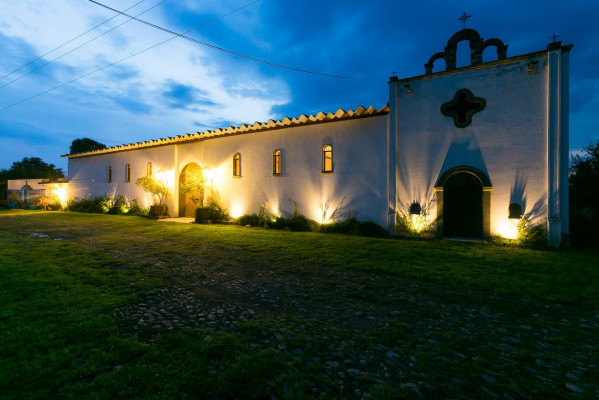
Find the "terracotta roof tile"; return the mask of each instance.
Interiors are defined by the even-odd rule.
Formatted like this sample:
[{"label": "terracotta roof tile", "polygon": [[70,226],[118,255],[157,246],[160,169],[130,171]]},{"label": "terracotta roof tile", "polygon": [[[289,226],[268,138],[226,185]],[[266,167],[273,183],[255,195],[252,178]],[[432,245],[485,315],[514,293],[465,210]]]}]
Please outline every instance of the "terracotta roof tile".
[{"label": "terracotta roof tile", "polygon": [[218,128],[214,130],[206,130],[202,132],[189,133],[172,137],[153,139],[146,141],[126,144],[110,147],[102,150],[98,150],[84,153],[68,154],[61,156],[68,158],[73,158],[90,156],[130,150],[140,148],[160,146],[172,143],[190,142],[209,138],[242,133],[266,131],[286,127],[291,127],[329,122],[354,118],[374,116],[387,114],[389,110],[388,104],[378,110],[372,106],[366,108],[362,106],[358,106],[355,110],[348,109],[347,111],[339,109],[334,113],[325,113],[320,111],[315,115],[311,115],[307,116],[303,114],[296,118],[285,117],[281,120],[274,121],[272,119],[265,123],[256,122],[252,125],[241,124],[239,127]]}]

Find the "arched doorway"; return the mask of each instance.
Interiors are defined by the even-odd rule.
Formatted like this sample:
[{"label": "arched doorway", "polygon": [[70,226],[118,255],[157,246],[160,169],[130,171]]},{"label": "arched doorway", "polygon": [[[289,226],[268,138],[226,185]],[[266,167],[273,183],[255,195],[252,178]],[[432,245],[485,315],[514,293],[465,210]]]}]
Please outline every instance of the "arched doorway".
[{"label": "arched doorway", "polygon": [[188,217],[195,218],[195,210],[197,206],[201,206],[203,202],[203,190],[186,191],[191,185],[190,184],[198,181],[203,182],[202,168],[197,163],[188,163],[183,169],[180,174],[179,179],[179,217]]},{"label": "arched doorway", "polygon": [[444,186],[444,207],[443,214],[444,222],[443,226],[444,230],[444,236],[465,237],[482,238],[482,183],[473,175],[466,172],[453,174],[446,182]]},{"label": "arched doorway", "polygon": [[437,197],[437,206],[438,234],[447,237],[461,237],[490,239],[490,210],[492,185],[487,175],[478,169],[467,166],[458,166],[445,171],[439,178],[435,186]]}]

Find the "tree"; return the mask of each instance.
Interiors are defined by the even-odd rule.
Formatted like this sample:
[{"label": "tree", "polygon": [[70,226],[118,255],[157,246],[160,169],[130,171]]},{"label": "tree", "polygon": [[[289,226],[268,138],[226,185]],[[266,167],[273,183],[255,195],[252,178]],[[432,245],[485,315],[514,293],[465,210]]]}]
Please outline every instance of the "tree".
[{"label": "tree", "polygon": [[570,227],[573,245],[587,246],[596,245],[599,238],[599,141],[595,144],[591,143],[586,147],[583,148],[583,155],[576,155],[571,158],[569,181],[570,207]]},{"label": "tree", "polygon": [[159,205],[163,204],[166,198],[170,193],[169,187],[167,185],[163,180],[158,179],[153,175],[148,174],[141,177],[136,180],[136,184],[149,194],[152,195],[152,201],[154,205]]},{"label": "tree", "polygon": [[64,176],[62,169],[58,168],[53,164],[45,163],[41,158],[35,157],[26,157],[19,161],[13,162],[13,163],[10,169],[4,169],[0,170],[0,181],[12,179],[50,179],[55,180],[59,178],[63,178]]},{"label": "tree", "polygon": [[72,144],[71,144],[69,153],[72,154],[88,152],[106,149],[105,145],[94,140],[89,138],[82,138],[73,140]]}]

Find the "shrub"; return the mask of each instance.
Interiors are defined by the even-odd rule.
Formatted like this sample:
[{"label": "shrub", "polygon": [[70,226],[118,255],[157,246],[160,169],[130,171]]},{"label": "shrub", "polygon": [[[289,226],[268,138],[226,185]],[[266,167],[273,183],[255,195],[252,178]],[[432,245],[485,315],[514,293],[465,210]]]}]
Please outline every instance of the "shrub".
[{"label": "shrub", "polygon": [[298,214],[293,216],[289,218],[285,218],[281,217],[276,219],[276,224],[277,228],[282,229],[288,229],[292,231],[314,231],[318,229],[318,225],[315,221],[311,221],[302,214]]},{"label": "shrub", "polygon": [[109,210],[102,205],[106,203],[105,197],[100,198],[82,199],[76,198],[69,200],[65,209],[67,211],[81,212],[94,213],[103,213]]},{"label": "shrub", "polygon": [[51,197],[40,196],[34,205],[39,209],[50,211],[55,211],[59,210],[63,207],[62,206],[59,199],[55,196]]},{"label": "shrub", "polygon": [[147,216],[149,211],[143,208],[142,208],[136,200],[127,201],[122,195],[115,197],[108,195],[107,196],[87,199],[83,199],[75,198],[68,201],[65,210],[68,211],[90,213],[101,213]]},{"label": "shrub", "polygon": [[126,214],[129,209],[128,204],[124,197],[120,195],[116,197],[106,196],[106,206],[108,209],[107,213],[110,214],[118,214],[116,215]]},{"label": "shrub", "polygon": [[389,235],[387,231],[377,224],[371,221],[359,222],[356,217],[356,215],[350,212],[344,220],[339,222],[328,224],[322,224],[319,230],[324,233],[333,233],[355,235],[374,237],[388,237]]},{"label": "shrub", "polygon": [[254,213],[255,214],[247,214],[237,218],[236,223],[242,226],[261,226],[262,224],[258,215]]},{"label": "shrub", "polygon": [[526,216],[521,218],[517,225],[517,239],[520,245],[527,247],[547,247],[547,243],[548,237],[546,228],[544,224],[531,224],[528,218]]},{"label": "shrub", "polygon": [[366,221],[360,224],[359,231],[359,235],[363,236],[376,237],[384,238],[389,237],[389,233],[384,228],[377,224],[371,221]]},{"label": "shrub", "polygon": [[[410,205],[402,204],[400,209],[397,210],[396,216],[396,220],[398,228],[398,234],[409,235],[416,237],[420,236],[420,234],[431,230],[433,221],[430,219],[429,212],[435,200],[431,200],[422,206],[418,202],[414,202]],[[412,213],[415,208],[416,213]]]},{"label": "shrub", "polygon": [[139,205],[138,200],[134,199],[129,202],[129,209],[126,213],[127,215],[140,216],[148,216],[148,209],[145,209]]},{"label": "shrub", "polygon": [[207,206],[211,210],[209,219],[210,219],[214,222],[228,221],[229,217],[229,206],[221,198],[218,192],[214,192],[207,198]]},{"label": "shrub", "polygon": [[325,224],[319,224],[315,221],[309,219],[300,213],[298,208],[294,201],[295,210],[293,216],[287,217],[279,217],[268,212],[265,206],[261,206],[259,214],[250,214],[237,218],[236,223],[243,226],[261,226],[274,229],[295,231],[333,233],[356,235],[375,237],[387,237],[389,236],[386,230],[372,221],[360,222],[356,219],[356,214],[349,212],[346,218],[342,221]]}]

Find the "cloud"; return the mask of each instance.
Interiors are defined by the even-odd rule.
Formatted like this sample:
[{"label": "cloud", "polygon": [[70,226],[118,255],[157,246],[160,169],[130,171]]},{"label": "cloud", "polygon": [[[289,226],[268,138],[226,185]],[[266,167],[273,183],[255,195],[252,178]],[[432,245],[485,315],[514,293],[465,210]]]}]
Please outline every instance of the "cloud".
[{"label": "cloud", "polygon": [[[270,2],[263,1],[191,32],[190,36],[246,55],[293,67],[334,74],[383,78],[378,80],[345,80],[309,75],[252,62],[180,39],[176,39],[22,104],[0,113],[0,127],[32,146],[25,125],[40,134],[36,151],[50,154],[51,137],[59,135],[66,144],[78,137],[89,136],[110,145],[175,135],[187,132],[324,111],[353,108],[359,105],[381,107],[388,101],[387,77],[395,70],[400,78],[423,74],[423,65],[432,54],[442,50],[450,36],[462,27],[456,19],[464,9],[474,16],[467,26],[478,30],[483,38],[497,37],[509,45],[508,57],[544,49],[555,30],[566,43],[576,43],[571,55],[571,142],[578,143],[580,138],[596,137],[596,65],[599,60],[598,40],[599,28],[593,17],[599,12],[599,6],[582,0],[571,0],[565,9],[562,1],[548,0],[541,9],[535,2],[517,2],[508,7],[498,0],[487,2],[465,1],[458,11],[451,2],[364,2],[352,0],[323,3],[315,0]],[[87,1],[57,0],[48,1],[20,0],[11,2],[0,12],[0,43],[4,57],[0,63],[0,77],[116,14]],[[83,47],[53,62],[48,66],[0,90],[0,109],[131,55],[170,38],[167,34],[134,21],[130,21]],[[144,19],[179,32],[204,23],[251,2],[242,0],[169,1],[140,16]],[[119,15],[104,26],[83,36],[34,64],[38,66],[59,56],[128,19]],[[103,0],[108,5],[123,11],[140,0]],[[143,1],[129,12],[134,16],[162,0]],[[8,166],[15,159],[1,157],[0,168]],[[30,154],[14,153],[12,158],[19,159]],[[56,164],[65,160],[51,159]]]},{"label": "cloud", "polygon": [[198,105],[205,106],[215,106],[218,104],[209,99],[209,93],[191,86],[190,86],[170,81],[166,84],[167,88],[163,93],[163,95],[169,102],[169,106],[172,108],[187,109]]},{"label": "cloud", "polygon": [[[253,119],[270,119],[273,107],[290,101],[287,83],[254,67],[243,71],[243,82],[238,82],[239,60],[180,39],[175,39],[54,91],[0,113],[0,126],[8,128],[16,124],[37,125],[48,131],[62,132],[68,143],[84,133],[110,145],[179,134],[202,127],[214,129],[220,121],[230,121],[235,125]],[[2,64],[0,71],[6,73],[54,48],[114,15],[110,12],[89,2],[20,0],[4,8],[0,20],[0,45],[11,53]],[[0,108],[9,105],[106,66],[168,39],[169,35],[136,22],[131,21],[5,88],[0,95]],[[181,26],[172,26],[172,3],[156,8],[141,17],[179,32],[189,28],[187,13],[179,14]],[[33,64],[38,66],[70,51],[76,47],[128,19],[118,16],[100,28],[85,35]],[[202,13],[204,22],[239,6],[236,2],[221,3],[216,1],[207,5],[207,11]],[[113,0],[105,3],[122,11],[138,1],[131,0],[126,2]],[[134,15],[153,5],[157,2],[144,2],[129,12]],[[15,139],[29,142],[21,125],[14,131]],[[82,119],[72,110],[80,110],[86,117]],[[35,112],[40,107],[47,112]],[[45,117],[52,110],[53,117]],[[9,158],[5,161],[9,165],[13,160]],[[145,115],[142,122],[138,115]]]}]

